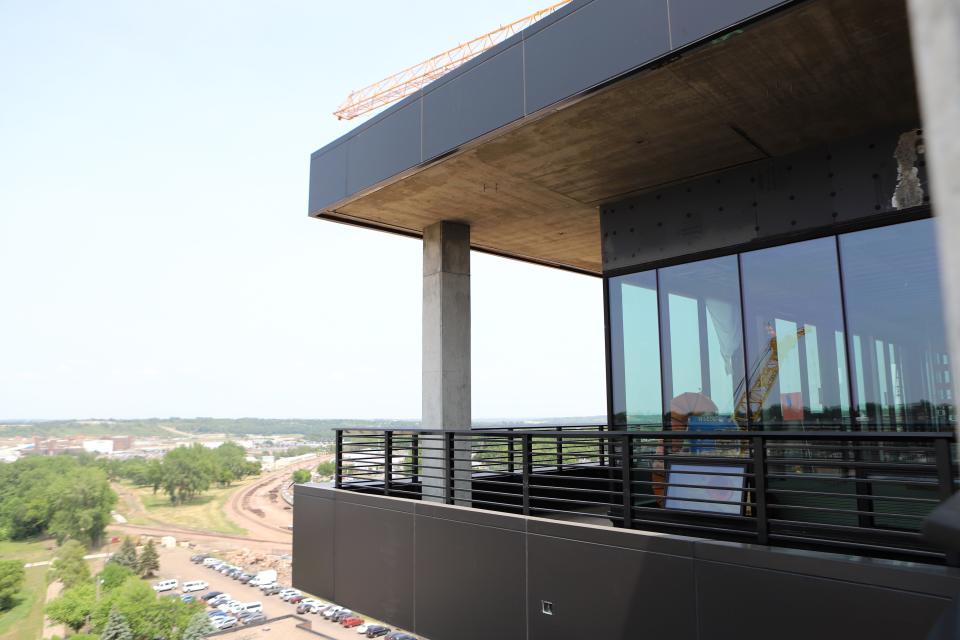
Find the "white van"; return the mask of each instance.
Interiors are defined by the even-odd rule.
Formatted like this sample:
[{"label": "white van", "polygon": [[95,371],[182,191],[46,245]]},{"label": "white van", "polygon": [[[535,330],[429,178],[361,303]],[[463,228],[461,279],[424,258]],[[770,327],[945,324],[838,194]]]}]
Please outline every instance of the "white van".
[{"label": "white van", "polygon": [[176,589],[178,585],[178,581],[175,579],[170,579],[168,580],[161,581],[153,585],[153,589],[159,593]]},{"label": "white van", "polygon": [[189,593],[189,592],[206,590],[209,585],[204,581],[188,581],[183,584],[182,591],[184,593]]},{"label": "white van", "polygon": [[262,602],[256,601],[255,602],[241,603],[238,605],[236,613],[243,613],[245,612],[252,613],[263,612]]}]

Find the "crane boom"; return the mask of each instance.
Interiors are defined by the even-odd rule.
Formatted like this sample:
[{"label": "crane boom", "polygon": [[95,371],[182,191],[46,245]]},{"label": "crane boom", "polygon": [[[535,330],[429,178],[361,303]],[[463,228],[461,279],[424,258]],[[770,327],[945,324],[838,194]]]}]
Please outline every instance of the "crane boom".
[{"label": "crane boom", "polygon": [[565,5],[572,0],[563,0],[531,14],[441,53],[427,60],[398,72],[378,82],[351,93],[346,100],[333,114],[340,120],[349,120],[401,99],[415,92],[433,80],[466,62]]}]

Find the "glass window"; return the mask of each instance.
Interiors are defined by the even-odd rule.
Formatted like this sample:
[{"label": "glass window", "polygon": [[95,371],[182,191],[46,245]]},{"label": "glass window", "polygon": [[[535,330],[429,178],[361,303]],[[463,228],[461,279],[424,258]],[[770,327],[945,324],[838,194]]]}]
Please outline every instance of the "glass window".
[{"label": "glass window", "polygon": [[949,367],[933,221],[929,219],[842,235],[839,240],[844,281],[845,306],[853,356],[854,401],[858,422],[865,425],[887,428],[917,427],[921,429],[952,426],[955,415],[950,388]]},{"label": "glass window", "polygon": [[692,427],[694,421],[704,422],[704,428],[736,427],[737,418],[745,417],[744,363],[738,267],[736,255],[664,268],[659,271],[660,312],[663,347],[663,403],[665,420],[675,427],[684,426]]},{"label": "glass window", "polygon": [[753,425],[839,425],[848,416],[847,379],[836,238],[825,238],[741,254],[747,356],[749,412]]},{"label": "glass window", "polygon": [[611,354],[611,363],[613,371],[613,401],[614,423],[618,425],[660,423],[661,417],[660,343],[658,322],[656,273],[651,271],[612,278],[609,283]]}]

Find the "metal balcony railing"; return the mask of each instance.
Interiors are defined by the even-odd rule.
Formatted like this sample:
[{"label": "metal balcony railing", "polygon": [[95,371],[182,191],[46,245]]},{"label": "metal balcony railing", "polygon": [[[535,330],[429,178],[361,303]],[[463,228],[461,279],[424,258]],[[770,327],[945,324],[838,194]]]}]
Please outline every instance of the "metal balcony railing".
[{"label": "metal balcony railing", "polygon": [[702,537],[957,565],[958,558],[928,545],[919,533],[923,519],[957,489],[956,439],[953,432],[779,431],[663,431],[660,425],[616,430],[595,426],[476,430],[457,432],[419,430],[337,431],[336,488],[413,499],[429,499],[462,506]]}]

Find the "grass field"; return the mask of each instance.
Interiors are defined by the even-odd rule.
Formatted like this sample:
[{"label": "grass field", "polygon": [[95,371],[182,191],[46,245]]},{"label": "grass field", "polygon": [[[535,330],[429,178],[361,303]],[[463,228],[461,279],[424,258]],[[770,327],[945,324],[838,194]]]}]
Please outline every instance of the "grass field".
[{"label": "grass field", "polygon": [[[42,635],[45,601],[47,585],[46,576],[49,567],[41,566],[26,570],[26,580],[14,608],[0,614],[0,640],[34,640]],[[50,559],[54,553],[49,549],[55,546],[54,541],[30,541],[18,542],[0,541],[0,558],[21,560],[25,563]]]},{"label": "grass field", "polygon": [[240,485],[224,488],[214,488],[184,504],[173,506],[166,495],[161,493],[154,495],[152,489],[147,487],[133,487],[126,485],[126,489],[136,495],[146,512],[133,509],[127,500],[120,499],[117,509],[131,524],[148,525],[167,525],[212,532],[240,535],[246,535],[247,531],[227,518],[224,508],[225,503]]}]

